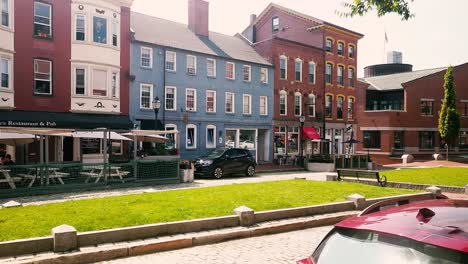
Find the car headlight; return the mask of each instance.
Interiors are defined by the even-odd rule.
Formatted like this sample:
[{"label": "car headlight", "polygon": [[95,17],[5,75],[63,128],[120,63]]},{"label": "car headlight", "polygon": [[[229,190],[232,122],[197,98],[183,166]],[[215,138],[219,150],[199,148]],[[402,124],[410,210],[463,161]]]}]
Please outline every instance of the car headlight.
[{"label": "car headlight", "polygon": [[212,164],[213,162],[213,160],[201,160],[200,163],[202,166],[208,166]]}]

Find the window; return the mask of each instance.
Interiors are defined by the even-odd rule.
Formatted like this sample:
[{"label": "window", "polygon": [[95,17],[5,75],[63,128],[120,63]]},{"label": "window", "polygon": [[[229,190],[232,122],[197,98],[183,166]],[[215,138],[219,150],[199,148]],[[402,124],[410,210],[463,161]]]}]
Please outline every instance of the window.
[{"label": "window", "polygon": [[244,65],[243,68],[243,80],[246,82],[250,82],[251,80],[251,66],[247,65]]},{"label": "window", "polygon": [[186,57],[187,61],[187,73],[191,75],[196,75],[197,58],[195,56],[191,55],[187,55]]},{"label": "window", "polygon": [[36,37],[47,38],[51,38],[52,36],[52,9],[51,5],[40,2],[34,2],[34,34]]},{"label": "window", "polygon": [[288,154],[291,153],[298,153],[299,151],[299,127],[288,127],[288,141],[287,150]]},{"label": "window", "polygon": [[348,113],[347,118],[350,120],[354,119],[354,102],[356,100],[352,97],[348,97]]},{"label": "window", "polygon": [[435,133],[432,131],[420,131],[419,134],[419,148],[422,149],[433,149],[435,144]]},{"label": "window", "polygon": [[316,67],[316,66],[315,62],[309,62],[309,82],[311,83],[315,83]]},{"label": "window", "polygon": [[174,52],[166,51],[166,55],[165,68],[167,71],[176,71],[176,53]]},{"label": "window", "polygon": [[460,112],[462,117],[468,117],[468,101],[466,100],[461,100],[460,105],[461,105],[461,109]]},{"label": "window", "polygon": [[337,71],[338,85],[344,86],[342,85],[344,85],[344,80],[343,76],[344,68],[342,65],[338,65]]},{"label": "window", "polygon": [[[166,144],[166,149],[176,149],[177,147],[177,137],[174,135],[176,134],[165,134],[165,137],[169,139],[169,140]],[[165,126],[165,130],[168,131],[173,131],[177,130],[177,126],[174,124],[166,124]]]},{"label": "window", "polygon": [[83,15],[76,15],[75,26],[75,40],[78,41],[85,41],[86,39],[86,17]]},{"label": "window", "polygon": [[215,113],[216,111],[216,91],[213,91],[210,90],[206,91],[206,112],[209,113]]},{"label": "window", "polygon": [[7,27],[9,27],[10,22],[9,9],[9,0],[1,0],[1,4],[0,8],[1,12],[1,25]]},{"label": "window", "polygon": [[216,148],[216,126],[210,125],[208,125],[206,129],[206,148],[209,149]]},{"label": "window", "polygon": [[364,138],[363,142],[364,148],[379,149],[381,148],[381,136],[380,131],[364,131],[363,134]]},{"label": "window", "polygon": [[111,76],[111,94],[112,98],[117,98],[119,93],[119,80],[118,78],[119,74],[115,72],[113,72]]},{"label": "window", "polygon": [[235,111],[235,97],[234,93],[228,92],[226,92],[225,97],[226,95],[225,104],[225,112],[228,113],[234,113]]},{"label": "window", "polygon": [[331,95],[326,95],[325,108],[325,117],[328,118],[332,118],[332,106],[333,96]]},{"label": "window", "polygon": [[286,80],[287,78],[287,57],[283,56],[281,56],[280,59],[280,79],[282,79]]},{"label": "window", "polygon": [[349,45],[348,48],[348,57],[350,58],[354,58],[355,54],[355,49],[354,45]]},{"label": "window", "polygon": [[267,114],[268,116],[268,97],[266,96],[260,96],[260,115],[266,116]]},{"label": "window", "polygon": [[309,97],[308,108],[308,112],[309,116],[314,117],[315,117],[315,104],[316,98],[314,94],[310,94]]},{"label": "window", "polygon": [[354,72],[354,68],[348,68],[348,83],[349,87],[354,87],[354,77],[355,73]]},{"label": "window", "polygon": [[295,64],[295,81],[300,81],[298,82],[302,81],[302,60],[298,59],[296,59]]},{"label": "window", "polygon": [[421,99],[421,114],[424,116],[433,116],[433,112],[434,100],[426,99]]},{"label": "window", "polygon": [[34,93],[37,94],[51,95],[52,93],[52,62],[47,60],[43,60],[35,59],[34,62],[34,79],[35,77]]},{"label": "window", "polygon": [[260,79],[261,83],[266,84],[268,83],[268,68],[261,68],[260,75]]},{"label": "window", "polygon": [[295,93],[294,100],[294,114],[297,116],[301,116],[302,114],[302,97],[301,93]]},{"label": "window", "polygon": [[210,77],[216,77],[216,60],[212,59],[207,59],[207,76]]},{"label": "window", "polygon": [[77,68],[76,70],[75,68],[75,95],[85,95],[85,82],[86,78],[85,73],[85,69],[81,68]]},{"label": "window", "polygon": [[343,109],[344,97],[342,96],[338,96],[337,99],[337,119],[343,119]]},{"label": "window", "polygon": [[186,149],[196,149],[197,147],[197,134],[196,136],[197,127],[194,125],[187,125],[186,130]]},{"label": "window", "polygon": [[286,127],[275,127],[274,130],[274,153],[277,154],[285,154],[286,152],[286,143],[285,145],[286,139]]},{"label": "window", "polygon": [[176,109],[176,88],[174,87],[166,87],[165,90],[165,109],[168,110],[175,111]]},{"label": "window", "polygon": [[140,109],[152,109],[153,88],[153,85],[149,84],[141,84],[140,87]]},{"label": "window", "polygon": [[468,132],[466,131],[460,131],[459,138],[459,148],[460,148],[466,151],[466,150],[468,147]]},{"label": "window", "polygon": [[337,53],[338,55],[342,55],[343,57],[344,53],[344,43],[342,42],[338,42],[337,49]]},{"label": "window", "polygon": [[287,115],[287,92],[285,91],[281,91],[280,94],[280,108],[279,106],[280,115]]},{"label": "window", "polygon": [[191,88],[187,88],[186,91],[186,111],[191,112],[196,112],[196,92],[197,94],[196,89]]},{"label": "window", "polygon": [[103,70],[94,69],[93,72],[93,95],[96,96],[107,96],[107,71]]},{"label": "window", "polygon": [[244,93],[243,98],[243,114],[246,115],[251,115],[251,95],[245,95]]},{"label": "window", "polygon": [[328,39],[327,37],[326,42],[326,51],[329,52],[333,52],[333,41],[332,39]]},{"label": "window", "polygon": [[278,32],[279,30],[279,17],[273,17],[272,20],[272,32]]},{"label": "window", "polygon": [[146,68],[152,68],[153,60],[153,52],[152,48],[145,47],[141,47],[141,67]]},{"label": "window", "polygon": [[393,148],[396,149],[404,149],[404,131],[395,131],[394,134],[394,143]]},{"label": "window", "polygon": [[119,33],[118,24],[116,21],[113,21],[112,24],[112,46],[117,47],[118,47],[118,31]]},{"label": "window", "polygon": [[107,19],[105,18],[93,16],[93,40],[95,43],[102,44],[107,44]]},{"label": "window", "polygon": [[10,60],[5,58],[0,58],[0,67],[1,79],[1,83],[0,87],[2,88],[9,89],[10,87]]},{"label": "window", "polygon": [[326,66],[326,73],[325,75],[326,79],[326,83],[331,84],[332,82],[332,76],[333,68],[333,64],[329,63],[327,63]]},{"label": "window", "polygon": [[232,80],[236,79],[235,78],[235,64],[230,62],[227,62],[226,65],[226,78]]}]

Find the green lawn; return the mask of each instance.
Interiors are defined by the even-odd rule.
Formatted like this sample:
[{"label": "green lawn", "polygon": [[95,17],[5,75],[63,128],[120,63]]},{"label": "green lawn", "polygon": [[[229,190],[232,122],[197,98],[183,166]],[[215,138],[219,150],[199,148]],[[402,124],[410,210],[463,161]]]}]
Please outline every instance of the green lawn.
[{"label": "green lawn", "polygon": [[400,182],[405,182],[421,184],[445,185],[448,186],[465,186],[468,182],[468,168],[429,168],[427,169],[404,169],[389,171],[381,172],[381,174],[387,176],[387,181]]},{"label": "green lawn", "polygon": [[244,205],[259,211],[321,204],[333,202],[344,201],[346,196],[356,193],[369,197],[378,197],[398,195],[413,192],[408,190],[385,188],[366,185],[334,182],[321,182],[301,180],[282,181],[233,185],[214,187],[151,193],[65,202],[5,209],[0,209],[0,241],[50,235],[52,228],[59,225],[66,224],[73,226],[80,232],[155,223],[228,215],[232,215],[235,208]]}]

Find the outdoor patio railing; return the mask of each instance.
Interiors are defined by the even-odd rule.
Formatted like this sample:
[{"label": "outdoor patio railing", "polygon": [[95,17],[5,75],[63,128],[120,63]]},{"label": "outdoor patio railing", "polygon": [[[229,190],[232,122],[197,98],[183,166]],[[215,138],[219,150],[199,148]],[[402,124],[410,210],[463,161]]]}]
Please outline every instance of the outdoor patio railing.
[{"label": "outdoor patio railing", "polygon": [[368,167],[369,158],[368,155],[334,155],[335,165],[336,169],[367,169]]}]

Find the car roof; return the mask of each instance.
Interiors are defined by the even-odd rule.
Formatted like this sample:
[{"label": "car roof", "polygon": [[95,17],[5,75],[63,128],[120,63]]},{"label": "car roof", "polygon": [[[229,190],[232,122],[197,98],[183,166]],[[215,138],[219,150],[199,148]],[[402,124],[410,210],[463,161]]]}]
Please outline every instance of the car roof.
[{"label": "car roof", "polygon": [[336,225],[338,227],[364,230],[401,236],[428,244],[464,252],[468,252],[468,200],[455,200],[443,199],[441,200],[430,200],[410,203],[408,204],[385,209],[380,211],[362,215],[344,220]]}]

